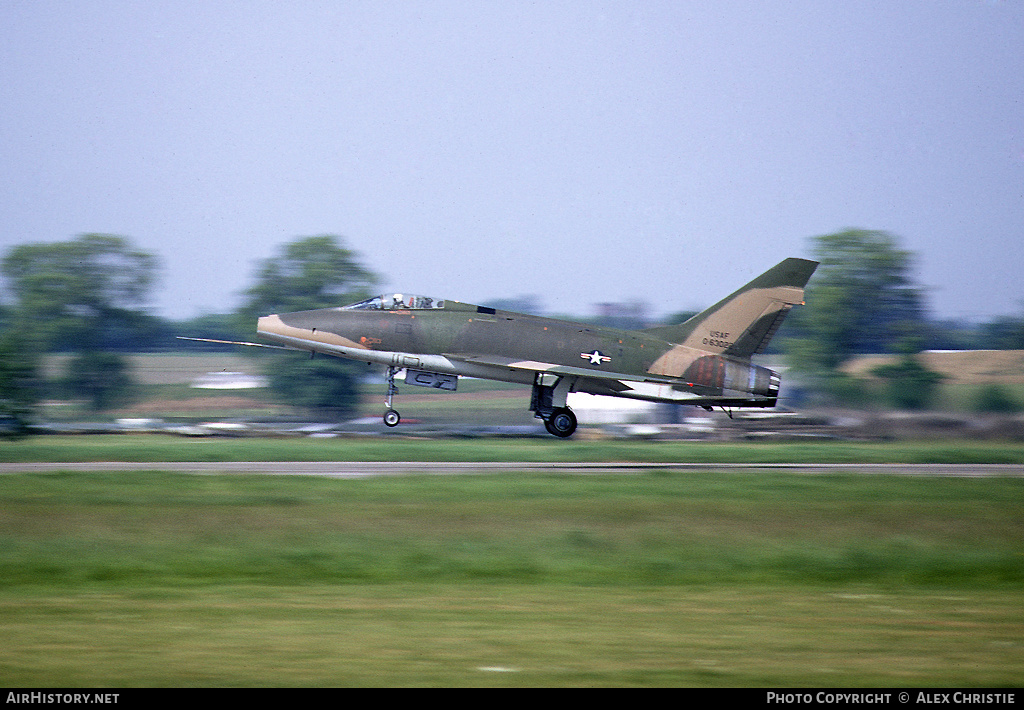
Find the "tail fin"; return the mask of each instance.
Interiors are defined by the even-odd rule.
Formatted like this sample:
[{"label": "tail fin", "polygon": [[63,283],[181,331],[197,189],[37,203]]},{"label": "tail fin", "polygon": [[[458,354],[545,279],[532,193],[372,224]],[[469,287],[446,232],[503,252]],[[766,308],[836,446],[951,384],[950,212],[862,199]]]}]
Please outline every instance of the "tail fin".
[{"label": "tail fin", "polygon": [[803,303],[803,290],[819,262],[795,258],[787,258],[726,298],[681,324],[648,329],[643,332],[669,341],[709,352],[743,358],[763,352],[793,305]]}]

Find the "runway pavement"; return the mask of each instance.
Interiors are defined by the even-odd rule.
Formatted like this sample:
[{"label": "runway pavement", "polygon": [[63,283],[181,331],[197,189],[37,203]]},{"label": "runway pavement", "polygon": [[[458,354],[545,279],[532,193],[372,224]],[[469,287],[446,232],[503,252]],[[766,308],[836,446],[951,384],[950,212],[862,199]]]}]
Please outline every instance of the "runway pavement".
[{"label": "runway pavement", "polygon": [[820,475],[853,473],[883,475],[967,477],[1024,477],[1024,466],[1016,464],[911,464],[791,463],[616,463],[468,462],[144,462],[0,463],[0,474],[51,472],[161,471],[205,475],[230,474],[297,475],[345,478],[415,475],[474,475],[525,472],[554,475],[635,475],[656,471],[717,471],[782,472],[797,474]]}]

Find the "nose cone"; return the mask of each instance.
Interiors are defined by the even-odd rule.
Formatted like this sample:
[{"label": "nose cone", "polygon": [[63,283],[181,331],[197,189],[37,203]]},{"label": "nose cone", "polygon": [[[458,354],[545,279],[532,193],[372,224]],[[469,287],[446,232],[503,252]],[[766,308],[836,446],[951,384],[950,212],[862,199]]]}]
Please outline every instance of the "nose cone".
[{"label": "nose cone", "polygon": [[270,315],[259,317],[257,323],[257,333],[261,335],[271,335],[278,331],[280,326],[283,324],[277,314]]},{"label": "nose cone", "polygon": [[365,345],[358,343],[347,337],[349,328],[340,315],[328,309],[318,311],[310,311],[282,314],[275,314],[259,317],[257,324],[257,332],[263,339],[279,344],[300,349],[330,352],[335,349],[364,349]]},{"label": "nose cone", "polygon": [[286,344],[291,345],[288,339],[281,337],[288,335],[286,332],[287,327],[276,313],[258,318],[257,325],[257,334],[265,339],[281,344]]}]

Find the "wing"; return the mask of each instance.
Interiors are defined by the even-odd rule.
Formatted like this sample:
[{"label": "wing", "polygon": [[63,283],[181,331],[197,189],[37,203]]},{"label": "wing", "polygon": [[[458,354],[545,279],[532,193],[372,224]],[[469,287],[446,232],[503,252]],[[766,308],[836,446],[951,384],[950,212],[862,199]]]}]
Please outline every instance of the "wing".
[{"label": "wing", "polygon": [[[688,381],[682,378],[647,373],[639,374],[595,370],[551,363],[490,355],[445,354],[446,358],[454,363],[480,366],[491,370],[502,369],[511,372],[545,373],[576,378],[571,391],[681,404],[728,404],[738,406],[763,406],[771,397],[746,391],[729,389],[724,391],[718,386]],[[498,375],[493,379],[505,379]]]},{"label": "wing", "polygon": [[453,361],[523,372],[546,373],[578,378],[590,385],[586,389],[599,389],[610,390],[612,394],[632,389],[628,383],[651,383],[661,385],[679,385],[681,380],[675,378],[632,374],[610,371],[601,371],[558,364],[493,355],[453,354],[445,354],[445,357]]}]

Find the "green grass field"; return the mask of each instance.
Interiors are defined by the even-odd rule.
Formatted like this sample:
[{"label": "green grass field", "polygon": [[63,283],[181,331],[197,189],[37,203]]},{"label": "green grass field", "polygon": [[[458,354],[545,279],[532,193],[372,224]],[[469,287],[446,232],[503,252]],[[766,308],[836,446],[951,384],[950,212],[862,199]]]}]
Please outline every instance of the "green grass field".
[{"label": "green grass field", "polygon": [[5,642],[0,654],[0,671],[6,687],[86,687],[753,687],[1014,687],[1022,678],[1020,597],[1006,592],[903,589],[892,591],[794,586],[722,588],[416,584],[346,586],[233,586],[220,588],[101,592],[26,598],[0,597]]},{"label": "green grass field", "polygon": [[[271,686],[761,686],[773,687],[1018,686],[1024,676],[1024,478],[973,479],[731,472],[654,472],[628,476],[563,476],[512,472],[492,475],[394,477],[352,480],[275,476],[196,476],[156,472],[19,474],[0,477],[0,678],[8,687]],[[153,436],[47,437],[3,444],[3,460],[358,460],[785,460],[916,461],[960,459],[1020,462],[1021,446],[902,444],[730,445],[616,442],[349,440],[179,440]]]}]

